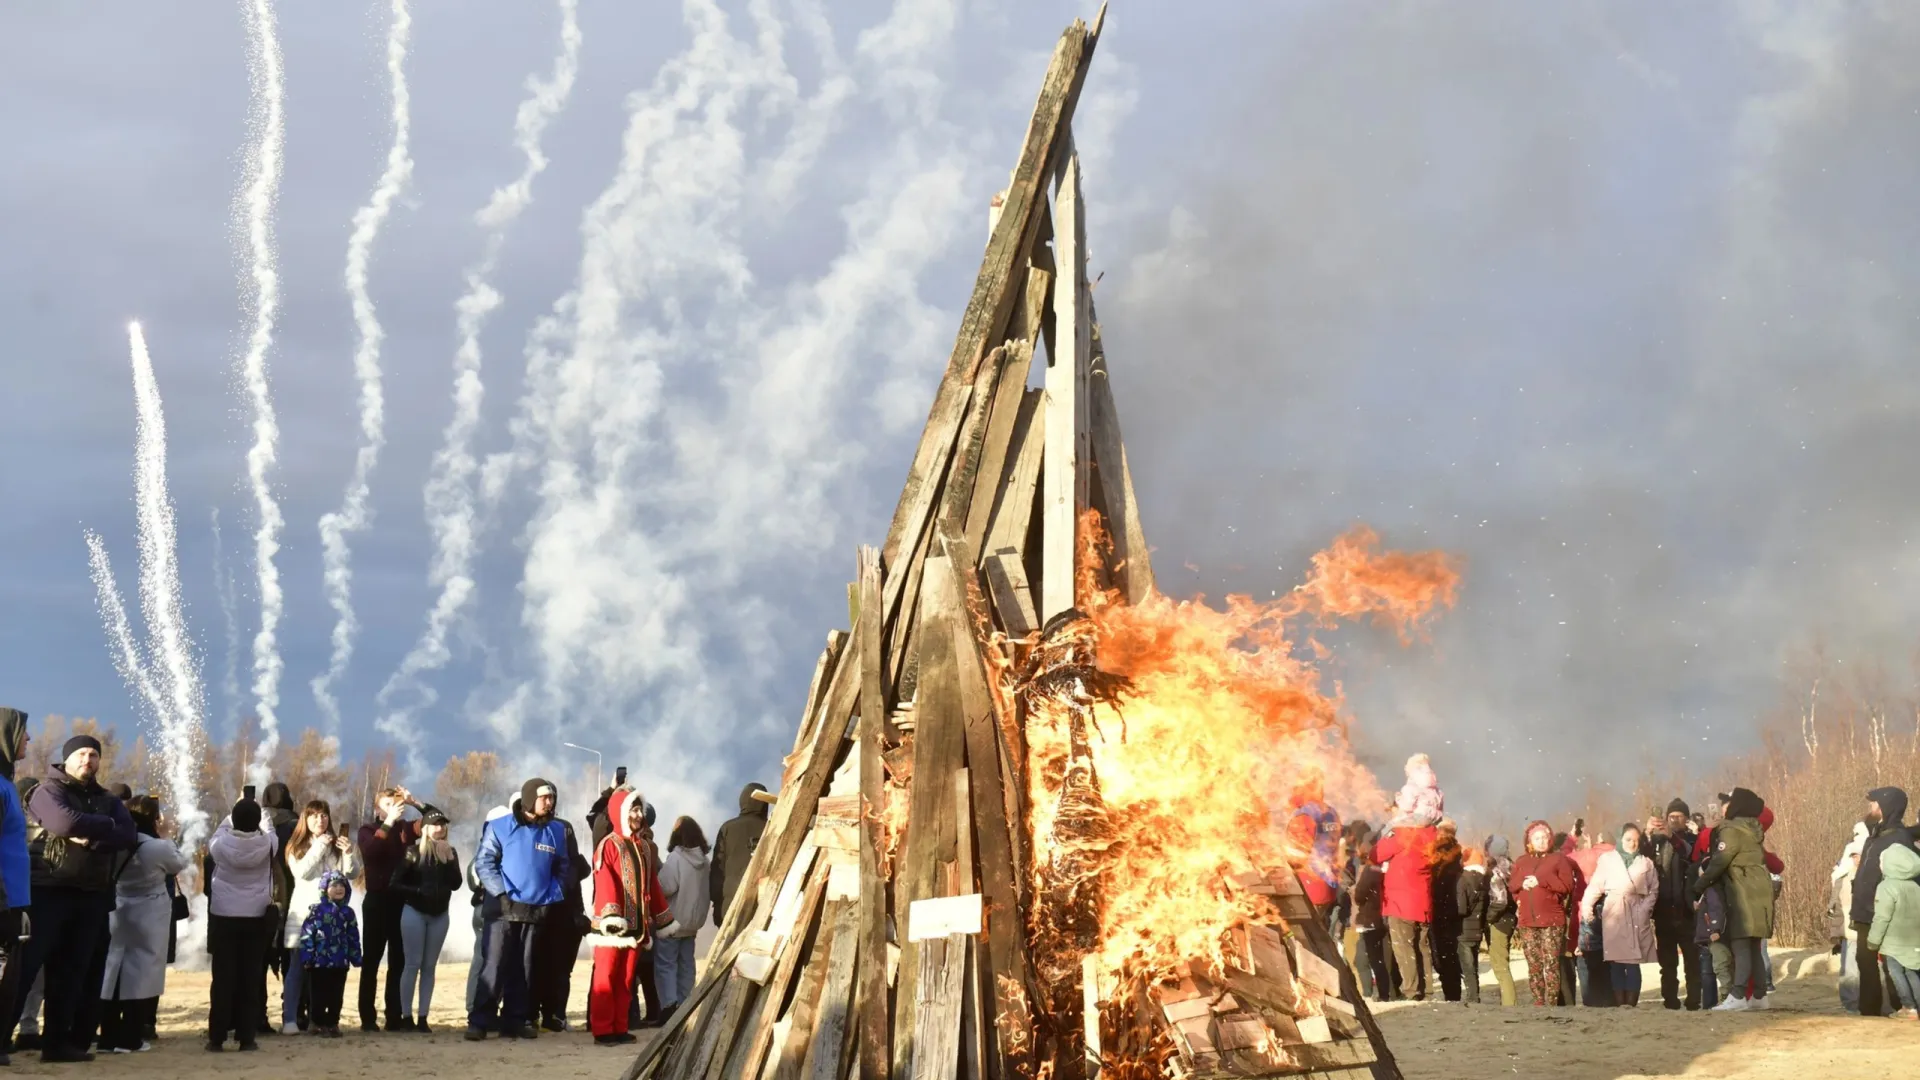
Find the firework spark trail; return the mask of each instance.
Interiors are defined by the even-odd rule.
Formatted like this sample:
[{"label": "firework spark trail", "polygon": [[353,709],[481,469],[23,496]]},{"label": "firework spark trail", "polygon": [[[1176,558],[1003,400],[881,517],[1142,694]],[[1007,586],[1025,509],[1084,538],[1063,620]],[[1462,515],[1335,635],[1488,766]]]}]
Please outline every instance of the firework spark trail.
[{"label": "firework spark trail", "polygon": [[441,590],[427,618],[427,629],[377,696],[384,709],[403,691],[413,693],[414,701],[379,718],[376,728],[403,744],[408,754],[408,773],[415,773],[420,741],[411,719],[438,699],[437,692],[424,684],[420,676],[440,668],[451,658],[445,641],[453,622],[466,605],[475,586],[470,574],[481,531],[473,495],[478,464],[472,445],[484,398],[480,336],[489,316],[503,300],[490,281],[508,230],[531,202],[533,181],[549,164],[541,143],[547,125],[567,104],[577,76],[582,37],[577,18],[578,0],[557,0],[561,21],[560,46],[548,78],[528,80],[528,93],[515,114],[514,143],[525,159],[517,179],[497,189],[475,219],[487,231],[481,258],[466,273],[467,289],[456,304],[459,342],[454,359],[454,411],[425,489],[426,514],[436,544],[429,581]]},{"label": "firework spark trail", "polygon": [[231,567],[227,564],[218,507],[211,513],[214,573],[225,634],[225,661],[222,688],[227,724],[230,728],[238,721],[241,704],[241,688],[238,671],[238,659],[241,647],[235,583]]},{"label": "firework spark trail", "polygon": [[106,630],[115,648],[112,657],[115,666],[130,690],[137,692],[152,722],[159,725],[168,708],[168,703],[155,682],[132,632],[123,601],[102,538],[90,529],[83,533],[88,549],[91,576],[96,588],[97,604]]},{"label": "firework spark trail", "polygon": [[276,242],[272,222],[283,167],[284,131],[284,86],[282,61],[271,0],[242,0],[249,41],[249,72],[253,98],[252,141],[248,150],[245,184],[237,204],[249,254],[248,298],[253,324],[241,365],[241,376],[253,413],[253,442],[247,455],[249,485],[256,504],[255,557],[262,618],[253,642],[253,689],[262,735],[249,776],[257,783],[267,782],[267,763],[278,746],[279,681],[284,667],[275,637],[285,601],[275,561],[284,519],[269,478],[277,461],[278,428],[267,373],[267,354],[272,345],[279,299]]},{"label": "firework spark trail", "polygon": [[384,403],[380,354],[384,334],[368,290],[370,254],[394,202],[413,173],[409,154],[410,100],[405,70],[411,23],[408,0],[391,0],[391,18],[386,44],[392,138],[384,169],[367,203],[356,212],[347,249],[345,279],[358,336],[353,365],[359,385],[361,443],[341,507],[319,519],[326,598],[337,616],[331,639],[332,650],[328,670],[311,680],[311,689],[331,735],[338,737],[341,721],[339,706],[332,688],[348,668],[359,626],[352,604],[350,551],[347,534],[363,531],[371,523],[370,478],[384,444]]}]

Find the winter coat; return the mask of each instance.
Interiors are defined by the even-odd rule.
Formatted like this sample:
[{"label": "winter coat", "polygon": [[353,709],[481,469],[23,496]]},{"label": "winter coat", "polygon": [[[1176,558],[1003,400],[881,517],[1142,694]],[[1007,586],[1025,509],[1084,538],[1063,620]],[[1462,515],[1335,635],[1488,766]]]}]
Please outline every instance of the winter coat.
[{"label": "winter coat", "polygon": [[1431,853],[1438,833],[1433,826],[1395,829],[1385,836],[1374,846],[1373,861],[1386,865],[1383,910],[1386,917],[1421,923],[1431,923],[1433,912]]},{"label": "winter coat", "polygon": [[0,910],[29,907],[31,902],[32,860],[27,840],[28,826],[24,801],[14,782],[16,762],[14,756],[26,734],[27,714],[16,709],[0,707]]},{"label": "winter coat", "polygon": [[442,842],[445,850],[438,856],[428,849],[430,841],[423,839],[409,849],[401,864],[395,869],[390,885],[390,891],[410,907],[425,915],[434,916],[447,912],[452,894],[462,887],[463,875],[458,855],[450,842]]},{"label": "winter coat", "polygon": [[288,869],[294,883],[287,911],[281,944],[290,949],[298,947],[305,913],[324,898],[323,880],[331,873],[350,879],[360,872],[361,863],[357,850],[350,846],[343,854],[332,844],[333,836],[316,836],[311,838],[305,855],[296,855],[289,849],[281,861]]},{"label": "winter coat", "polygon": [[1915,847],[1914,835],[1903,823],[1908,804],[1907,792],[1893,786],[1870,791],[1868,796],[1880,805],[1884,821],[1873,829],[1863,851],[1853,894],[1851,921],[1863,925],[1873,922],[1878,887],[1882,877],[1882,853],[1892,846]]},{"label": "winter coat", "polygon": [[347,885],[348,893],[345,899],[337,903],[323,894],[323,899],[310,908],[302,920],[298,942],[300,961],[304,967],[327,969],[341,969],[360,966],[362,962],[361,936],[351,904],[351,886],[342,875],[330,873],[324,878],[325,883],[340,882]]},{"label": "winter coat", "polygon": [[1920,971],[1920,854],[1909,847],[1890,846],[1881,855],[1882,879],[1876,888],[1874,915],[1867,936],[1868,947],[1897,962],[1909,971]]},{"label": "winter coat", "polygon": [[1857,934],[1849,917],[1852,905],[1852,893],[1859,866],[1857,859],[1862,854],[1869,835],[1868,827],[1863,823],[1856,823],[1854,834],[1830,874],[1831,889],[1827,915],[1828,936],[1831,944],[1837,945],[1844,941],[1857,940]]},{"label": "winter coat", "polygon": [[1768,939],[1772,936],[1774,897],[1772,880],[1762,855],[1762,832],[1757,818],[1743,816],[1726,819],[1714,831],[1714,854],[1702,869],[1693,886],[1694,895],[1699,897],[1710,885],[1723,884],[1729,924],[1723,937]]},{"label": "winter coat", "polygon": [[1455,844],[1443,853],[1436,852],[1436,860],[1431,871],[1431,932],[1434,939],[1441,943],[1457,941],[1463,934],[1461,913],[1458,901],[1458,887],[1462,872],[1461,849]]},{"label": "winter coat", "polygon": [[[596,852],[593,867],[592,918],[604,933],[634,939],[643,947],[650,948],[655,922],[666,928],[671,922],[669,902],[646,854],[628,827],[627,800],[636,794],[619,790],[610,801],[608,813],[612,830]],[[607,926],[606,920],[618,918],[623,925],[617,929]]]},{"label": "winter coat", "polygon": [[105,1000],[137,1000],[160,997],[164,992],[169,938],[174,916],[167,878],[184,871],[190,862],[173,842],[144,835],[116,883],[116,905],[109,917],[109,938],[101,996]]},{"label": "winter coat", "polygon": [[[278,851],[286,852],[298,819],[287,784],[278,781],[267,784],[260,799],[264,827],[272,830],[276,837]],[[285,859],[274,859],[273,864],[273,902],[284,917],[291,908],[294,877]]]},{"label": "winter coat", "polygon": [[677,927],[676,937],[692,937],[704,924],[711,904],[709,862],[706,853],[697,848],[678,847],[671,850],[662,865],[659,874],[660,886],[667,900]]},{"label": "winter coat", "polygon": [[1695,942],[1703,946],[1727,937],[1728,916],[1724,887],[1716,883],[1700,893],[1695,925]]},{"label": "winter coat", "polygon": [[[139,841],[135,826],[124,804],[95,781],[81,782],[68,777],[61,763],[55,763],[29,798],[29,844],[33,842],[32,832],[40,832],[40,853],[32,860],[32,887],[65,887],[110,894],[114,889],[114,872]],[[69,842],[73,839],[86,839],[86,846]]]},{"label": "winter coat", "polygon": [[1458,876],[1455,889],[1455,900],[1460,916],[1459,940],[1463,942],[1478,942],[1484,933],[1487,918],[1489,889],[1487,869],[1477,864],[1463,866]]},{"label": "winter coat", "polygon": [[1582,904],[1582,922],[1590,921],[1597,906],[1600,912],[1604,959],[1610,963],[1645,964],[1658,962],[1653,916],[1660,889],[1659,873],[1654,863],[1647,857],[1634,858],[1630,868],[1620,850],[1606,852],[1597,862],[1595,874]]},{"label": "winter coat", "polygon": [[1649,833],[1643,839],[1643,854],[1652,861],[1659,885],[1653,911],[1654,919],[1664,925],[1686,925],[1692,920],[1693,909],[1688,886],[1693,867],[1692,852],[1697,838],[1695,830],[1688,828],[1677,837],[1667,832]]},{"label": "winter coat", "polygon": [[[1542,855],[1528,851],[1515,860],[1509,879],[1509,889],[1516,902],[1518,927],[1542,928],[1566,924],[1573,902],[1572,898],[1579,883],[1577,868],[1569,858],[1555,851]],[[1537,882],[1529,889],[1523,883],[1531,877]]]},{"label": "winter coat", "polygon": [[475,859],[476,875],[489,896],[500,898],[500,917],[512,922],[540,922],[546,908],[559,904],[566,895],[564,877],[571,872],[564,827],[557,819],[536,820],[527,816],[519,798],[514,799],[510,813],[485,825]]},{"label": "winter coat", "polygon": [[1304,861],[1296,864],[1299,879],[1309,900],[1317,906],[1324,906],[1335,900],[1337,880],[1335,861],[1338,849],[1341,826],[1339,815],[1332,807],[1318,800],[1303,800],[1293,806],[1285,827],[1289,840],[1296,851],[1304,857]]},{"label": "winter coat", "polygon": [[1378,866],[1367,865],[1359,873],[1352,894],[1353,925],[1356,930],[1367,931],[1382,928],[1385,924],[1383,914],[1384,886],[1384,873]]},{"label": "winter coat", "polygon": [[1487,894],[1487,909],[1486,926],[1500,928],[1505,935],[1512,936],[1517,927],[1517,905],[1512,894],[1510,884],[1513,861],[1507,853],[1509,845],[1505,837],[1491,836],[1488,840],[1489,863],[1486,874]]},{"label": "winter coat", "polygon": [[234,831],[230,817],[222,822],[209,844],[208,853],[218,868],[209,888],[209,914],[223,917],[256,918],[267,912],[272,900],[272,874],[270,865],[276,850],[276,837],[271,831]]},{"label": "winter coat", "polygon": [[710,867],[710,894],[716,926],[723,921],[737,891],[743,882],[752,857],[767,826],[767,806],[752,798],[752,793],[765,790],[763,785],[752,783],[743,788],[739,798],[740,815],[724,823],[717,832]]}]

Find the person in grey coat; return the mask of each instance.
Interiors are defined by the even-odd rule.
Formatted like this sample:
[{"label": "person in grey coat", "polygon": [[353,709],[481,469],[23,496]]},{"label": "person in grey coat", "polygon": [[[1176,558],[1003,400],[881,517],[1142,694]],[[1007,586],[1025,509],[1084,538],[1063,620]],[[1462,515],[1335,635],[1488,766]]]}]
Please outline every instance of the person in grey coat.
[{"label": "person in grey coat", "polygon": [[144,1033],[157,1021],[157,1006],[165,988],[169,931],[173,918],[171,898],[166,879],[187,869],[188,859],[173,842],[158,836],[159,801],[150,795],[135,800],[129,811],[141,838],[116,883],[116,906],[110,917],[110,940],[101,992],[104,1012],[99,1041],[101,1050],[122,1053],[151,1049]]}]

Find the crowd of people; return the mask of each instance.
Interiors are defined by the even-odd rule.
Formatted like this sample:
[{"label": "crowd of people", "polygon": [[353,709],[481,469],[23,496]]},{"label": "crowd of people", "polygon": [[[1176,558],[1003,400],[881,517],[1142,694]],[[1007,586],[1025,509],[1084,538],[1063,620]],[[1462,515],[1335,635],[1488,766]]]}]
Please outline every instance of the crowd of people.
[{"label": "crowd of people", "polygon": [[[464,871],[448,815],[399,786],[376,795],[376,820],[349,833],[324,799],[299,802],[284,782],[246,789],[213,831],[199,867],[206,897],[205,943],[210,969],[205,1049],[258,1051],[262,1035],[338,1038],[348,985],[358,967],[357,1014],[362,1032],[427,1033],[436,989],[435,971],[459,895],[469,899],[476,942],[468,980],[464,1037],[526,1039],[569,1030],[570,982],[584,943],[593,946],[586,1021],[598,1045],[633,1043],[635,1026],[658,1025],[694,987],[694,937],[711,916],[717,923],[736,894],[767,820],[757,783],[741,794],[740,815],[720,826],[713,845],[690,816],[675,820],[664,853],[654,839],[655,808],[625,781],[624,770],[587,815],[590,842],[584,855],[573,823],[557,815],[559,792],[546,779],[529,779],[510,802],[489,811]],[[40,779],[15,776],[32,743],[24,712],[0,707],[0,1066],[12,1052],[38,1049],[42,1062],[88,1062],[99,1052],[136,1053],[151,1049],[168,968],[180,959],[180,927],[192,910],[179,882],[191,858],[163,834],[160,800],[100,784],[101,744],[84,733],[65,741]],[[270,1020],[270,978],[279,982],[280,1023]]]},{"label": "crowd of people", "polygon": [[[1517,855],[1506,836],[1492,835],[1477,844],[1462,843],[1427,755],[1408,760],[1406,778],[1378,832],[1365,821],[1342,823],[1314,781],[1295,790],[1285,816],[1306,893],[1327,915],[1363,993],[1378,1001],[1408,999],[1481,1003],[1480,962],[1484,955],[1506,1007],[1527,995],[1534,1005],[1639,1006],[1642,965],[1659,965],[1661,1003],[1668,1009],[1737,1011],[1768,1008],[1772,977],[1767,951],[1785,867],[1765,842],[1775,817],[1759,795],[1740,786],[1719,796],[1712,821],[1675,797],[1661,814],[1593,836],[1581,820],[1565,833],[1538,819],[1524,829]],[[1833,872],[1830,916],[1833,951],[1841,957],[1840,999],[1849,1010],[1868,1017],[1920,1015],[1920,851],[1905,820],[1907,794],[1895,786],[1868,791],[1864,814]],[[1511,959],[1516,945],[1525,959],[1526,986],[1517,986]]]}]

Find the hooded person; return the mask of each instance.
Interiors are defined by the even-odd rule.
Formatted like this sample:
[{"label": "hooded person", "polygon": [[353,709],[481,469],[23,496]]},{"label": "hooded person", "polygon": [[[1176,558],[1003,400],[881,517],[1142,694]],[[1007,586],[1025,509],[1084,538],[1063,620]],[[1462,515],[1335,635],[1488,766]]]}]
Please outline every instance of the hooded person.
[{"label": "hooded person", "polygon": [[1735,788],[1730,796],[1726,819],[1714,830],[1713,853],[1692,886],[1696,899],[1717,883],[1724,888],[1728,925],[1723,937],[1733,958],[1733,987],[1725,1000],[1715,1007],[1717,1012],[1767,1008],[1765,970],[1759,944],[1773,934],[1774,887],[1763,853],[1763,832],[1759,819],[1765,805],[1757,794],[1745,788]]},{"label": "hooded person", "polygon": [[311,993],[312,1031],[325,1037],[340,1038],[339,1019],[343,1005],[348,970],[363,963],[361,935],[351,904],[351,883],[343,874],[328,870],[322,878],[320,901],[310,906],[300,919],[296,962],[303,968],[303,977]]},{"label": "hooded person", "polygon": [[[70,737],[27,801],[27,839],[31,860],[31,936],[19,974],[21,986],[30,985],[37,973],[45,972],[42,1062],[91,1061],[84,1045],[98,1017],[116,869],[139,842],[137,831],[124,803],[97,782],[101,745],[92,735]],[[9,1016],[5,1034],[10,1038],[18,1009]]]},{"label": "hooded person", "polygon": [[159,802],[150,795],[136,800],[130,810],[141,840],[120,874],[116,886],[116,906],[110,917],[110,941],[101,992],[106,1008],[100,1034],[100,1048],[117,1052],[136,1052],[150,1048],[144,1034],[157,1020],[157,1006],[165,988],[169,935],[174,913],[166,882],[187,868],[188,859],[173,842],[158,836]]},{"label": "hooded person", "polygon": [[1853,834],[1830,874],[1830,900],[1827,914],[1829,940],[1835,954],[1840,957],[1838,992],[1843,1008],[1856,1014],[1859,1010],[1860,973],[1857,966],[1859,942],[1850,917],[1853,889],[1869,832],[1865,822],[1856,822]]},{"label": "hooded person", "polygon": [[1530,988],[1535,1007],[1557,1003],[1561,996],[1563,972],[1561,960],[1566,948],[1569,919],[1579,882],[1578,869],[1558,848],[1551,825],[1541,819],[1530,823],[1525,833],[1525,852],[1514,861],[1508,884],[1516,906],[1517,933],[1528,967]]},{"label": "hooded person", "polygon": [[565,901],[564,879],[570,872],[564,827],[555,819],[556,791],[551,782],[537,777],[526,781],[508,814],[489,822],[483,830],[475,860],[475,873],[490,903],[497,904],[499,916],[486,925],[483,967],[464,1035],[468,1041],[481,1041],[493,1030],[508,1038],[536,1038],[539,1032],[532,1020],[530,979],[539,944],[540,930],[551,908]]},{"label": "hooded person", "polygon": [[1880,856],[1881,879],[1876,888],[1873,920],[1864,936],[1865,946],[1883,959],[1893,994],[1899,1001],[1906,1016],[1920,1014],[1920,853],[1910,847],[1894,845],[1884,849]]},{"label": "hooded person", "polygon": [[692,993],[695,979],[695,936],[706,921],[710,902],[709,847],[700,826],[690,817],[683,816],[676,820],[668,841],[669,850],[660,870],[661,889],[670,907],[674,931],[658,933],[654,953],[654,975],[662,1012],[669,1012]]},{"label": "hooded person", "polygon": [[[24,987],[19,980],[23,937],[30,935],[31,865],[24,803],[14,781],[16,764],[30,744],[26,713],[9,707],[0,707],[0,1024],[17,1015],[16,1002]],[[9,1064],[5,1041],[0,1041],[0,1064]]]},{"label": "hooded person", "polygon": [[722,824],[715,837],[710,869],[710,891],[715,925],[724,924],[727,913],[742,884],[753,854],[768,823],[768,806],[753,798],[754,793],[767,791],[764,785],[754,781],[744,787],[739,798],[739,815]]},{"label": "hooded person", "polygon": [[1883,989],[1879,956],[1867,943],[1868,931],[1873,921],[1875,904],[1883,874],[1882,859],[1884,852],[1891,847],[1915,848],[1914,835],[1904,822],[1909,797],[1902,788],[1887,786],[1867,792],[1868,807],[1863,819],[1870,832],[1862,851],[1859,870],[1854,882],[1850,916],[1856,936],[1860,942],[1858,958],[1860,973],[1860,1010],[1862,1016],[1879,1017],[1892,1012],[1892,1002]]},{"label": "hooded person", "polygon": [[257,1025],[266,1005],[254,998],[263,990],[272,892],[272,868],[278,842],[273,832],[264,828],[260,804],[244,796],[220,825],[209,843],[208,854],[218,869],[209,886],[207,941],[212,960],[207,1050],[222,1051],[227,1033],[232,1033],[242,1051],[257,1049]]},{"label": "hooded person", "polygon": [[589,1025],[597,1045],[623,1045],[637,1041],[629,1029],[636,993],[637,955],[652,948],[657,929],[673,930],[670,906],[638,835],[644,823],[645,801],[637,791],[616,791],[608,804],[609,833],[596,850],[593,865],[593,972],[588,1011]]}]

